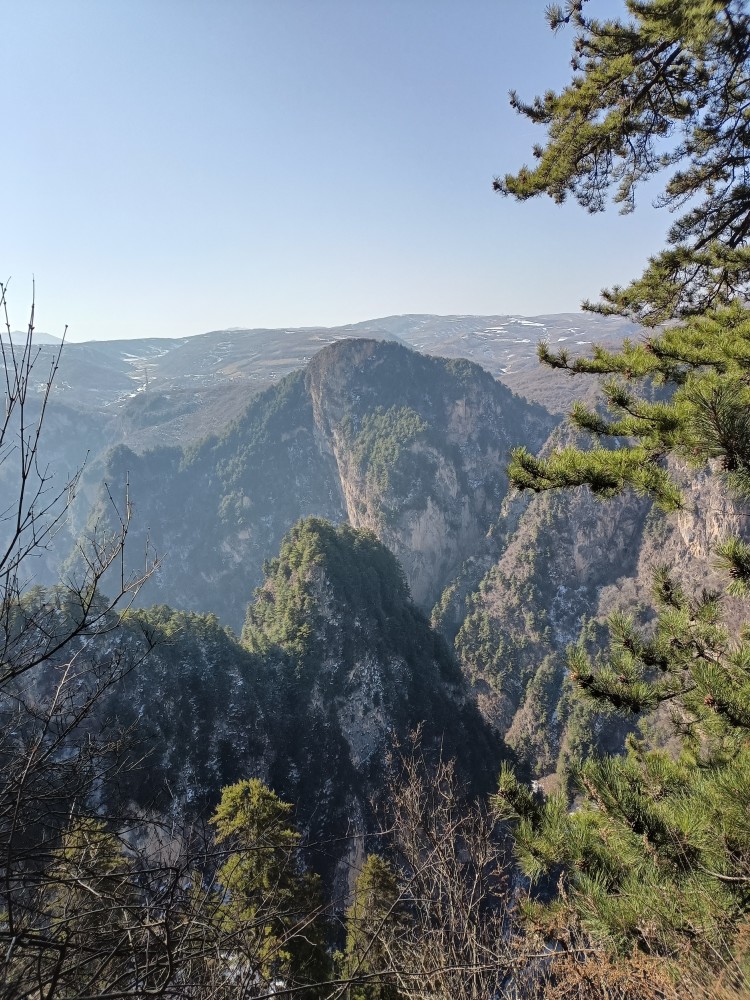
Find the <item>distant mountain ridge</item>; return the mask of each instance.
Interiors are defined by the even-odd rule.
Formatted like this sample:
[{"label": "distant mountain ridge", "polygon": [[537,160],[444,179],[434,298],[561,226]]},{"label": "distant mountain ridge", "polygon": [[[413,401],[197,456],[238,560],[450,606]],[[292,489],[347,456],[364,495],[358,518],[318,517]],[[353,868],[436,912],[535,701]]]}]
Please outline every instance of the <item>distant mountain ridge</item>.
[{"label": "distant mountain ridge", "polygon": [[[540,447],[556,422],[547,411],[516,396],[475,364],[423,356],[393,341],[344,340],[322,349],[306,367],[250,401],[243,415],[223,433],[188,449],[163,448],[138,454],[120,445],[111,454],[102,475],[108,484],[128,481],[136,515],[127,548],[137,562],[148,537],[164,560],[140,597],[143,602],[159,601],[193,611],[212,611],[237,629],[253,589],[260,583],[262,563],[274,554],[284,534],[301,517],[312,515],[374,531],[403,564],[415,600],[427,611],[468,558],[484,548],[507,488],[505,466],[509,449],[519,438]],[[105,501],[93,515],[95,522],[108,514]]]},{"label": "distant mountain ridge", "polygon": [[[34,330],[32,336],[32,342],[37,345],[59,346],[62,342],[62,338],[39,331]],[[25,344],[28,335],[26,331],[10,331],[10,339],[13,344]],[[0,338],[7,337],[7,333],[2,333]]]},{"label": "distant mountain ridge", "polygon": [[[542,339],[584,350],[593,342],[615,345],[638,330],[629,322],[580,312],[530,317],[515,315],[473,316],[440,316],[424,314],[385,317],[333,328],[228,329],[182,338],[152,338],[65,344],[55,396],[78,408],[97,411],[121,422],[132,438],[128,443],[137,450],[165,442],[180,443],[193,440],[239,414],[249,392],[260,392],[291,372],[300,369],[324,346],[345,339],[396,340],[425,354],[472,360],[519,391],[525,373],[536,368],[536,344]],[[161,420],[161,439],[157,440],[137,423],[144,396],[159,397],[165,419],[172,409],[184,418],[172,427],[166,427],[170,419]],[[184,419],[189,411],[196,419]]]}]

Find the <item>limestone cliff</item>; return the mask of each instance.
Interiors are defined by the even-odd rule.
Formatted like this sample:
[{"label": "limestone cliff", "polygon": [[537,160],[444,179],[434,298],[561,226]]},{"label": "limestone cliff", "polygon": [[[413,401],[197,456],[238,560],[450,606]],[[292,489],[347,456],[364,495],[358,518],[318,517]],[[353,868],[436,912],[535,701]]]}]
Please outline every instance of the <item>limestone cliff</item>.
[{"label": "limestone cliff", "polygon": [[[617,716],[600,716],[575,696],[566,674],[565,648],[588,634],[599,644],[607,615],[617,609],[639,614],[646,623],[650,616],[652,578],[655,567],[667,564],[689,592],[718,588],[721,579],[710,555],[718,542],[729,534],[748,534],[748,527],[726,495],[714,470],[688,471],[674,464],[671,471],[685,489],[686,510],[668,516],[653,508],[649,500],[629,494],[604,502],[594,499],[587,489],[544,494],[526,500],[514,531],[477,588],[465,598],[464,617],[454,641],[461,664],[474,685],[479,708],[535,778],[566,770],[568,758],[591,747],[617,752],[629,726]],[[741,602],[728,599],[723,603],[728,622],[737,628],[741,622]],[[455,619],[458,610],[446,600],[442,616]]]},{"label": "limestone cliff", "polygon": [[[222,434],[191,449],[166,448],[138,455],[121,446],[112,453],[104,479],[114,483],[128,476],[135,515],[128,551],[133,561],[140,557],[147,538],[161,558],[160,568],[139,597],[143,602],[160,601],[189,610],[214,612],[237,629],[252,591],[262,581],[262,563],[276,552],[284,534],[300,517],[314,515],[372,530],[402,561],[414,599],[428,609],[467,558],[484,551],[487,532],[496,521],[508,486],[504,470],[510,445],[519,439],[539,448],[556,422],[543,408],[518,398],[475,364],[422,356],[393,342],[339,341],[318,353],[303,372],[295,373],[251,402],[243,415]],[[103,502],[93,519],[107,518],[107,505]]]},{"label": "limestone cliff", "polygon": [[542,408],[525,405],[479,367],[468,362],[426,358],[396,345],[365,341],[350,341],[322,350],[309,365],[306,375],[316,423],[335,458],[348,518],[353,526],[371,529],[396,554],[405,569],[413,597],[421,606],[430,607],[467,557],[479,550],[507,491],[505,465],[514,435],[529,436],[541,442],[554,423]]}]

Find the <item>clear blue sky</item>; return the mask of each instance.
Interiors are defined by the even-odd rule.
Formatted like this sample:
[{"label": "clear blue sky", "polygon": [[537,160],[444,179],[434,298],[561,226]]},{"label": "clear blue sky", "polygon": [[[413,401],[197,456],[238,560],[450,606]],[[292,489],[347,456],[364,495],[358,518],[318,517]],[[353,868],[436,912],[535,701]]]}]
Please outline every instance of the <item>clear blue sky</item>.
[{"label": "clear blue sky", "polygon": [[[4,5],[0,38],[3,158],[0,275],[13,277],[13,325],[23,326],[33,273],[37,281],[38,328],[55,334],[68,322],[72,339],[188,335],[230,326],[331,325],[402,312],[535,313],[572,310],[605,285],[633,277],[660,242],[668,220],[645,202],[634,216],[589,216],[574,204],[559,209],[547,200],[518,205],[492,193],[492,178],[528,160],[532,142],[544,136],[508,108],[507,91],[515,85],[526,97],[567,79],[570,34],[550,35],[541,0],[23,0]],[[594,0],[590,7],[617,9],[615,0]]]}]

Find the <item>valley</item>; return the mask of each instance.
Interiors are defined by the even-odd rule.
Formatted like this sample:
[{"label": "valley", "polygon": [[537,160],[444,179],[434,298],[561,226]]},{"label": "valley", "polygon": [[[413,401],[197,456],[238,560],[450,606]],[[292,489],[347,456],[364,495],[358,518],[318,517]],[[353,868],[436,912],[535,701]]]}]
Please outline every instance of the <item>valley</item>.
[{"label": "valley", "polygon": [[[19,705],[51,705],[50,727],[83,742],[66,751],[75,762],[98,733],[106,734],[95,767],[112,775],[97,793],[99,810],[136,817],[138,823],[205,825],[222,794],[261,788],[293,805],[307,871],[314,872],[327,907],[341,919],[355,892],[354,875],[408,831],[384,830],[384,819],[405,794],[412,810],[427,808],[409,795],[429,796],[421,771],[446,775],[434,816],[450,801],[466,822],[479,822],[464,803],[491,794],[506,771],[530,783],[539,802],[573,802],[576,769],[601,753],[620,754],[629,741],[660,749],[671,739],[669,714],[659,710],[634,719],[580,697],[571,677],[570,648],[597,649],[609,615],[621,613],[649,630],[651,582],[666,556],[697,595],[721,586],[710,550],[730,530],[745,538],[748,528],[709,470],[690,476],[681,461],[670,458],[670,475],[690,490],[691,505],[673,518],[630,490],[603,503],[585,487],[529,495],[510,486],[508,466],[514,447],[543,456],[586,440],[563,416],[573,396],[566,373],[541,371],[534,360],[537,344],[551,339],[585,354],[594,343],[627,350],[628,324],[561,318],[398,317],[331,331],[225,332],[181,340],[71,345],[63,350],[59,386],[49,394],[38,456],[66,478],[82,467],[74,494],[60,496],[64,517],[44,544],[32,548],[35,558],[9,639],[8,663],[40,649],[47,671],[11,678],[6,690]],[[597,407],[597,379],[576,379],[575,397]],[[9,496],[20,491],[12,462],[0,463],[0,482]],[[727,599],[723,611],[739,630],[745,623],[742,600]],[[37,725],[23,714],[0,722],[14,737]],[[502,852],[508,830],[484,834]],[[120,593],[128,600],[119,613],[105,596]],[[399,756],[416,744],[416,758]]]},{"label": "valley", "polygon": [[505,468],[514,445],[542,452],[570,436],[559,413],[572,391],[566,376],[539,368],[534,351],[542,338],[585,353],[593,342],[617,347],[632,326],[587,316],[536,317],[394,317],[332,330],[228,331],[175,341],[106,342],[66,346],[45,429],[57,463],[69,471],[89,453],[78,498],[37,573],[37,582],[52,585],[62,571],[76,576],[78,536],[114,529],[112,498],[126,481],[133,512],[125,558],[125,572],[135,572],[149,549],[160,564],[136,597],[139,607],[167,606],[190,615],[212,615],[239,635],[255,590],[263,585],[265,568],[299,520],[311,517],[373,533],[400,562],[413,602],[451,646],[465,693],[499,743],[529,775],[553,788],[565,783],[569,759],[577,753],[620,747],[625,731],[615,717],[602,728],[574,702],[565,666],[565,648],[578,640],[582,627],[648,591],[654,535],[670,537],[676,561],[702,567],[695,586],[713,583],[685,529],[665,521],[647,500],[598,503],[585,490],[527,498],[509,491]]}]

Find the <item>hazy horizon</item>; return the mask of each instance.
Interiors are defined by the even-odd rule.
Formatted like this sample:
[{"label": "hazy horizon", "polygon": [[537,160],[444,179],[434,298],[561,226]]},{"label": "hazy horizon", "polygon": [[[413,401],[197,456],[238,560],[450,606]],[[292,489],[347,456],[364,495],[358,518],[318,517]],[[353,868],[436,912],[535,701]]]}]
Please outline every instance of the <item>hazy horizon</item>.
[{"label": "hazy horizon", "polygon": [[[428,317],[432,319],[461,319],[470,318],[480,320],[506,319],[534,320],[556,316],[571,316],[592,317],[596,315],[596,323],[621,322],[620,317],[606,317],[582,310],[571,309],[530,313],[523,313],[516,311],[510,311],[490,313],[446,313],[416,312],[386,314],[335,324],[286,324],[255,326],[241,326],[237,325],[203,330],[188,334],[136,335],[129,337],[93,337],[82,340],[75,340],[66,335],[66,341],[83,344],[103,341],[159,339],[183,339],[221,333],[244,333],[318,330],[329,331],[361,326],[368,326],[393,319],[405,319],[411,317]],[[63,336],[49,333],[34,326],[34,338],[49,338],[50,342],[61,342]],[[11,335],[15,342],[26,337],[26,330],[18,328],[11,330]],[[0,330],[0,338],[6,336],[5,330]]]}]

